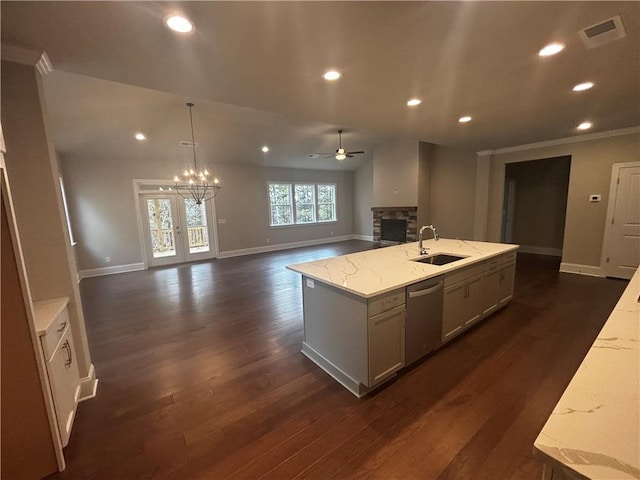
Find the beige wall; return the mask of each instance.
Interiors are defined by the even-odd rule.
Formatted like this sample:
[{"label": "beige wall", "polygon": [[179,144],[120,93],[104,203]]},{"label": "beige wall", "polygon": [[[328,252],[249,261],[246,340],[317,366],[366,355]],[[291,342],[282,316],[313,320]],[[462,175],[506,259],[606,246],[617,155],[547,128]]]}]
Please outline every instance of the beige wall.
[{"label": "beige wall", "polygon": [[513,228],[513,243],[519,244],[524,251],[528,248],[534,253],[560,254],[562,249],[564,233],[570,166],[571,161],[570,157],[555,158],[532,161],[511,163],[506,166],[506,178],[515,180],[515,202]]},{"label": "beige wall", "polygon": [[353,198],[354,220],[354,234],[360,235],[373,236],[373,215],[371,209],[373,202],[373,162],[371,161],[363,165],[354,172],[353,177]]},{"label": "beige wall", "polygon": [[[487,231],[489,241],[500,241],[505,167],[508,163],[571,155],[571,166],[563,247],[563,262],[580,265],[599,266],[603,239],[607,206],[609,198],[609,186],[612,164],[637,161],[640,155],[640,133],[631,133],[623,135],[552,146],[535,148],[523,151],[497,154],[492,155],[489,191],[489,209]],[[602,194],[602,200],[599,204],[589,202],[589,194]]]},{"label": "beige wall", "polygon": [[[224,219],[226,223],[217,225],[220,252],[341,236],[353,234],[352,172],[340,172],[270,168],[245,165],[218,164],[211,166],[224,185],[215,200],[217,219]],[[143,261],[136,215],[136,202],[133,189],[133,179],[172,179],[177,165],[169,159],[146,158],[142,156],[134,160],[126,158],[79,158],[67,156],[61,158],[65,181],[76,238],[78,263],[81,270],[139,263]],[[337,183],[338,222],[318,225],[273,228],[269,226],[267,181]],[[111,263],[106,265],[104,259],[111,256]]]},{"label": "beige wall", "polygon": [[434,150],[438,146],[425,142],[419,142],[418,149],[418,188],[417,197],[418,201],[417,206],[417,221],[418,227],[429,224],[430,212],[431,173],[431,159]]},{"label": "beige wall", "polygon": [[439,146],[434,146],[431,153],[430,168],[431,173],[429,203],[430,203],[429,216],[424,223],[435,225],[440,235],[444,238],[450,238],[473,239],[474,229],[475,196],[476,184],[476,153],[468,150]]},{"label": "beige wall", "polygon": [[373,207],[402,206],[418,206],[419,144],[418,140],[404,139],[398,139],[374,146],[373,154]]}]

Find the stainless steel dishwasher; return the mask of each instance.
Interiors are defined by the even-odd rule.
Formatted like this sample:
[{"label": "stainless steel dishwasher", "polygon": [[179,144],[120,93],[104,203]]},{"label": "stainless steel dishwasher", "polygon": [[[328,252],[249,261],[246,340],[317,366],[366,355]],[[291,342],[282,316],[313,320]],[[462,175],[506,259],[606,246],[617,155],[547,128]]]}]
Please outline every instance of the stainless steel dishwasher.
[{"label": "stainless steel dishwasher", "polygon": [[441,344],[443,309],[444,277],[438,276],[406,287],[406,312],[405,335],[405,366],[408,366],[436,348]]}]

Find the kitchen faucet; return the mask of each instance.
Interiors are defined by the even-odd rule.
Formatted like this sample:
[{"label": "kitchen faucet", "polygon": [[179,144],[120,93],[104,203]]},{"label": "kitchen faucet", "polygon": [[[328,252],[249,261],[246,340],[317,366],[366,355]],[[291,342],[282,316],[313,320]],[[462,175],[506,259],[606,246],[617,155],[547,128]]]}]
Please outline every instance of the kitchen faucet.
[{"label": "kitchen faucet", "polygon": [[422,226],[420,229],[419,233],[418,246],[418,250],[420,255],[423,255],[427,253],[427,248],[423,248],[422,244],[423,240],[423,234],[424,230],[429,229],[432,231],[434,239],[436,242],[439,238],[439,236],[436,229],[433,225],[429,225],[427,226]]}]

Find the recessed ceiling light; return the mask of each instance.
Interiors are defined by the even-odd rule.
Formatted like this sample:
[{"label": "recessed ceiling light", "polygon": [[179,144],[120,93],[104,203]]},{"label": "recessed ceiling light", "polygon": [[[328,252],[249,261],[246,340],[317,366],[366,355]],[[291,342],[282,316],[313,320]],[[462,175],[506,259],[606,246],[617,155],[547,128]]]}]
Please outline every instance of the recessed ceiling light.
[{"label": "recessed ceiling light", "polygon": [[266,146],[263,146],[261,150],[262,150],[263,153],[265,153],[269,152],[269,147],[265,145]]},{"label": "recessed ceiling light", "polygon": [[470,116],[463,116],[459,118],[458,122],[461,123],[466,123],[471,121],[472,119],[472,117]]},{"label": "recessed ceiling light", "polygon": [[547,45],[539,51],[538,55],[543,57],[550,56],[554,55],[562,51],[565,47],[563,44],[559,43],[552,43]]},{"label": "recessed ceiling light", "polygon": [[413,98],[409,100],[408,99],[407,104],[409,106],[416,106],[421,104],[421,100],[416,98]]},{"label": "recessed ceiling light", "polygon": [[341,74],[337,71],[333,70],[331,70],[326,72],[323,76],[325,80],[334,81],[340,78]]},{"label": "recessed ceiling light", "polygon": [[572,90],[578,92],[587,90],[591,89],[594,85],[594,83],[592,82],[586,82],[575,85]]},{"label": "recessed ceiling light", "polygon": [[579,130],[585,130],[589,129],[593,126],[592,122],[586,121],[584,122],[583,122],[576,128]]},{"label": "recessed ceiling light", "polygon": [[146,140],[147,137],[142,133],[139,132],[135,134],[135,139],[139,141],[143,141]]},{"label": "recessed ceiling light", "polygon": [[172,30],[179,33],[189,33],[194,30],[194,26],[192,22],[186,18],[182,16],[178,15],[168,15],[164,17],[164,22],[167,27]]}]

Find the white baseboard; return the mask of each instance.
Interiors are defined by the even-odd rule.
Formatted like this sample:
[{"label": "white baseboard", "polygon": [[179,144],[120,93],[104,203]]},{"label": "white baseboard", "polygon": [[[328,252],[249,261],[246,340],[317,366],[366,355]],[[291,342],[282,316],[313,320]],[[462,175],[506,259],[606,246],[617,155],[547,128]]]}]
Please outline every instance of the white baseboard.
[{"label": "white baseboard", "polygon": [[98,380],[96,377],[94,365],[91,363],[87,377],[83,377],[80,382],[80,393],[78,401],[82,401],[90,399],[96,396]]},{"label": "white baseboard", "polygon": [[93,269],[81,270],[78,273],[80,280],[87,278],[98,276],[115,274],[129,272],[144,270],[145,268],[144,263],[136,263],[132,264],[129,264],[98,268]]},{"label": "white baseboard", "polygon": [[562,249],[557,248],[541,247],[521,245],[518,252],[524,253],[528,253],[542,255],[562,257]]},{"label": "white baseboard", "polygon": [[560,266],[560,272],[567,273],[579,274],[588,276],[601,277],[605,277],[604,271],[601,267],[597,266],[585,265],[577,264],[562,262]]},{"label": "white baseboard", "polygon": [[322,244],[339,242],[354,239],[355,235],[344,235],[342,236],[332,237],[296,242],[290,242],[281,244],[267,245],[258,247],[254,247],[242,249],[219,252],[218,258],[227,258],[239,256],[283,250],[302,247],[318,245]]},{"label": "white baseboard", "polygon": [[367,241],[373,242],[373,236],[371,235],[359,235],[355,234],[351,236],[352,238],[353,239]]}]

